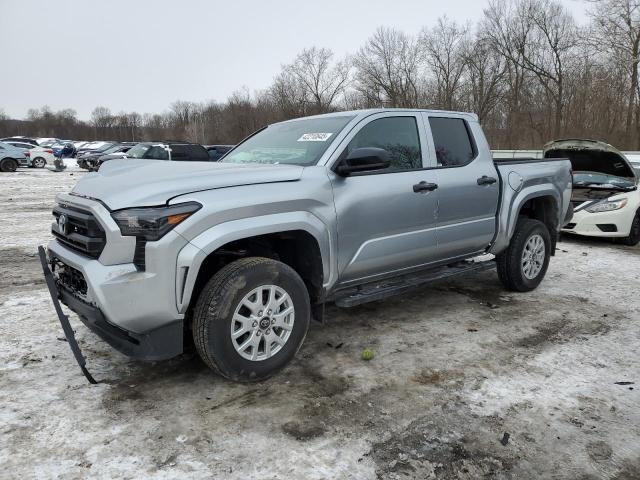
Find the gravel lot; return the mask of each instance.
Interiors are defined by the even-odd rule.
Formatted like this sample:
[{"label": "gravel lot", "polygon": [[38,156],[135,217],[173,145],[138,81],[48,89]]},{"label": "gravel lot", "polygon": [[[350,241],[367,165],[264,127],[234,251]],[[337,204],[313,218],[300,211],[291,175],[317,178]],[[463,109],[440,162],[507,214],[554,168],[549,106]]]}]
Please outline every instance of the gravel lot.
[{"label": "gravel lot", "polygon": [[[89,386],[75,364],[51,304],[36,257],[36,245],[47,242],[54,193],[68,191],[83,173],[76,169],[58,173],[22,169],[16,174],[0,174],[2,241],[0,245],[0,318],[2,329],[0,348],[0,478],[185,478],[341,479],[396,478],[499,478],[640,479],[640,250],[602,241],[564,239],[541,287],[530,294],[505,293],[493,271],[440,283],[394,299],[345,310],[329,307],[327,325],[312,324],[307,340],[293,364],[269,382],[247,386],[229,383],[209,372],[193,353],[166,362],[137,363],[115,352],[70,315],[91,372],[101,383]],[[376,352],[370,363],[359,358],[365,346]]]}]

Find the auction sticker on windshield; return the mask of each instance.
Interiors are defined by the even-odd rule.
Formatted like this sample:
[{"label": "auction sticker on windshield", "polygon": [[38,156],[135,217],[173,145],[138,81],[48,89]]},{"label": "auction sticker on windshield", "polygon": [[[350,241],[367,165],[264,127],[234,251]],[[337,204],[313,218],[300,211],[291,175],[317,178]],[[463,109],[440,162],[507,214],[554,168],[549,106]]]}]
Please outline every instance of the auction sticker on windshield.
[{"label": "auction sticker on windshield", "polygon": [[330,138],[331,134],[333,133],[305,133],[297,140],[298,142],[309,141],[318,141],[323,142]]}]

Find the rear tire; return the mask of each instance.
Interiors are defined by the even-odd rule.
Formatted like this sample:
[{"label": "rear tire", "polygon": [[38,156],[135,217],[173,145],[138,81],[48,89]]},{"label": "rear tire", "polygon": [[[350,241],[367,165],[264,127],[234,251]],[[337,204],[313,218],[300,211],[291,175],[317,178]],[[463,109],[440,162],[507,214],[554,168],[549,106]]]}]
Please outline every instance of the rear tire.
[{"label": "rear tire", "polygon": [[224,377],[239,382],[251,382],[263,380],[273,375],[289,363],[301,346],[307,333],[310,317],[310,302],[307,289],[302,279],[294,270],[282,262],[260,257],[248,257],[228,264],[215,274],[207,283],[200,294],[194,310],[192,330],[195,346],[204,363]]},{"label": "rear tire", "polygon": [[634,219],[633,219],[629,236],[623,238],[619,241],[624,244],[628,246],[634,246],[640,243],[640,208],[636,213]]},{"label": "rear tire", "polygon": [[11,158],[5,158],[0,161],[0,171],[3,172],[14,172],[16,171],[18,167],[18,163],[15,159]]},{"label": "rear tire", "polygon": [[531,291],[537,287],[545,276],[550,259],[551,243],[549,231],[543,223],[537,220],[522,217],[518,222],[509,245],[506,250],[501,253],[496,257],[498,277],[507,290],[522,292]]},{"label": "rear tire", "polygon": [[32,160],[32,167],[35,168],[44,168],[46,165],[47,164],[46,159],[45,159],[42,157],[37,157]]}]

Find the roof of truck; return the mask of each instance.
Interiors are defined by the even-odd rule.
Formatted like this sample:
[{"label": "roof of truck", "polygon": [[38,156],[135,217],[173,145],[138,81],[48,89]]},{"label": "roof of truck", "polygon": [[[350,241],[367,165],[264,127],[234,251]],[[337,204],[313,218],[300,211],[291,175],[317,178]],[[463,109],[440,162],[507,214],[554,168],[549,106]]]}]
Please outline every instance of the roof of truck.
[{"label": "roof of truck", "polygon": [[[286,121],[293,121],[301,119],[318,118],[334,116],[345,116],[364,117],[381,113],[420,112],[425,113],[442,115],[440,114],[456,115],[463,116],[473,121],[478,121],[478,118],[476,114],[467,112],[459,112],[442,110],[426,109],[396,108],[375,108],[371,109],[367,109],[343,111],[338,111],[324,114],[294,118]],[[285,122],[277,122],[281,124]]]}]

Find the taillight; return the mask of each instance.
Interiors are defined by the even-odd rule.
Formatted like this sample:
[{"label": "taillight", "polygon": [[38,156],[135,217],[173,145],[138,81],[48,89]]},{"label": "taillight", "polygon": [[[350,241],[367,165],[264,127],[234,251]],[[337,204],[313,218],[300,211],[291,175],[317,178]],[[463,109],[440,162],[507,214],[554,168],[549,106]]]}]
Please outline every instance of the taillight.
[{"label": "taillight", "polygon": [[30,157],[30,153],[29,151],[25,151],[24,154],[26,157]]},{"label": "taillight", "polygon": [[53,154],[53,150],[51,149],[45,149],[44,152],[49,154]]}]

